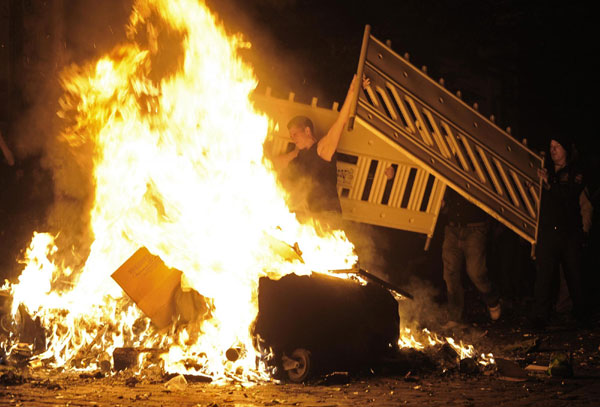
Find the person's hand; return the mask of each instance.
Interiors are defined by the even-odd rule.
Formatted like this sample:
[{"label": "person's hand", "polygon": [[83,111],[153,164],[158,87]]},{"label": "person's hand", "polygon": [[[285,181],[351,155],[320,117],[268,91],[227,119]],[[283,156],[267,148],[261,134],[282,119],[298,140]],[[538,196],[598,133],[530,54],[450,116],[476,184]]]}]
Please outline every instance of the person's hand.
[{"label": "person's hand", "polygon": [[537,170],[538,177],[540,177],[544,183],[548,183],[548,170],[545,168],[541,168]]},{"label": "person's hand", "polygon": [[390,166],[386,168],[384,174],[388,180],[389,180],[393,179],[395,175],[395,171],[393,166]]},{"label": "person's hand", "polygon": [[542,187],[547,190],[551,189],[550,188],[550,185],[548,181],[548,170],[545,168],[541,168],[537,170],[538,177],[541,178],[542,182]]},{"label": "person's hand", "polygon": [[[355,73],[354,75],[348,91],[348,95],[350,95],[354,93],[356,89],[356,87],[357,77]],[[369,85],[370,87],[370,79],[363,75],[362,81],[362,85],[363,89],[366,89]]]},{"label": "person's hand", "polygon": [[370,78],[369,78],[364,75],[363,74],[362,83],[363,89],[367,89],[366,88],[371,85],[369,84],[371,83]]}]

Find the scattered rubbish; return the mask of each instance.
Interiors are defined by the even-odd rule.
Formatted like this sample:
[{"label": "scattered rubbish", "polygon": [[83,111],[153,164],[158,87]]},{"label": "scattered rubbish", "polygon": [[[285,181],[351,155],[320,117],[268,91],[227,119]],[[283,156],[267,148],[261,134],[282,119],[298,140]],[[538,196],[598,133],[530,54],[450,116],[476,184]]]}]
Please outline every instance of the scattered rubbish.
[{"label": "scattered rubbish", "polygon": [[471,375],[478,374],[480,371],[479,366],[477,362],[474,358],[465,358],[461,360],[460,359],[459,367],[459,371],[464,374]]},{"label": "scattered rubbish", "polygon": [[165,384],[165,388],[166,386],[167,390],[174,391],[182,391],[186,389],[188,383],[186,379],[183,374],[178,374],[178,375],[174,377],[167,382]]},{"label": "scattered rubbish", "polygon": [[408,370],[409,372],[408,381],[411,381],[415,374],[429,372],[434,372],[438,368],[438,364],[435,359],[435,355],[433,350],[427,353],[420,350],[409,348],[404,348],[395,353],[393,358],[386,360],[382,366],[386,369],[385,371],[398,375],[406,375]]},{"label": "scattered rubbish", "polygon": [[82,373],[78,376],[81,378],[84,379],[100,379],[105,377],[105,374],[101,371],[97,371],[94,373]]},{"label": "scattered rubbish", "polygon": [[541,373],[547,373],[548,369],[548,366],[544,366],[540,365],[531,364],[523,368],[527,371]]},{"label": "scattered rubbish", "polygon": [[43,365],[44,364],[42,360],[35,358],[37,359],[30,359],[29,363],[29,367],[33,369],[41,368]]},{"label": "scattered rubbish", "polygon": [[11,386],[18,385],[22,384],[26,382],[26,380],[22,375],[18,374],[13,371],[8,371],[0,375],[0,384],[6,386]]},{"label": "scattered rubbish", "polygon": [[273,400],[264,404],[266,406],[273,406],[278,405],[285,404],[285,401],[283,400],[273,399]]},{"label": "scattered rubbish", "polygon": [[8,335],[12,332],[14,327],[13,320],[11,314],[12,297],[9,291],[4,290],[0,290],[0,335]]},{"label": "scattered rubbish", "polygon": [[24,305],[22,304],[18,307],[16,316],[14,316],[14,321],[8,323],[13,328],[15,337],[23,344],[28,344],[33,353],[40,353],[46,350],[46,333],[39,316],[34,319],[29,313]]},{"label": "scattered rubbish", "polygon": [[[158,362],[159,355],[166,352],[164,350],[155,348],[141,348],[124,347],[120,348],[115,348],[113,352],[113,367],[115,371],[120,371],[137,366],[139,360],[139,356],[144,353],[149,355],[150,360]],[[101,367],[103,371],[106,366],[103,367],[101,361]]]},{"label": "scattered rubbish", "polygon": [[[189,384],[190,383],[211,383],[213,379],[209,376],[198,373],[194,373],[196,374],[184,374],[183,376]],[[164,376],[164,380],[170,381],[174,378],[181,374],[179,374],[172,373]]]},{"label": "scattered rubbish", "polygon": [[528,378],[523,378],[504,376],[498,376],[498,379],[503,381],[516,382],[523,382],[528,380]]},{"label": "scattered rubbish", "polygon": [[417,382],[421,379],[419,377],[412,375],[412,371],[410,371],[404,375],[403,380],[407,382]]},{"label": "scattered rubbish", "polygon": [[128,387],[134,387],[139,383],[139,379],[137,377],[133,376],[128,378],[125,380],[125,385]]},{"label": "scattered rubbish", "polygon": [[111,364],[109,360],[101,360],[99,364],[100,368],[102,372],[106,373],[110,372],[111,368]]},{"label": "scattered rubbish", "polygon": [[487,330],[484,330],[480,331],[476,337],[478,339],[480,339],[486,336],[490,332]]},{"label": "scattered rubbish", "polygon": [[504,346],[502,350],[505,352],[511,352],[526,353],[524,354],[535,352],[540,346],[542,340],[538,337],[534,337],[526,340],[515,342],[511,344]]},{"label": "scattered rubbish", "polygon": [[23,365],[27,365],[29,362],[33,354],[32,345],[28,343],[23,343],[21,342],[16,345],[14,349],[10,353],[10,358],[9,358],[11,362],[18,366]]},{"label": "scattered rubbish", "polygon": [[440,365],[443,367],[456,367],[459,360],[459,356],[455,349],[449,344],[445,342],[435,354],[435,359],[440,361]]},{"label": "scattered rubbish", "polygon": [[344,371],[345,372],[333,372],[324,376],[317,384],[327,386],[348,384],[350,381],[350,377],[349,373]]},{"label": "scattered rubbish", "polygon": [[209,376],[201,374],[195,373],[197,374],[188,374],[184,375],[184,376],[188,382],[193,383],[211,383],[213,379]]},{"label": "scattered rubbish", "polygon": [[[201,370],[203,366],[203,364],[199,362],[199,360],[195,358],[188,358],[182,361],[182,362],[185,368],[189,370],[193,369],[197,371]],[[203,356],[197,356],[200,358],[205,358],[204,354]]]},{"label": "scattered rubbish", "polygon": [[496,366],[501,380],[512,381],[525,381],[528,379],[528,375],[527,371],[523,369],[516,363],[510,360],[499,358],[495,358]]},{"label": "scattered rubbish", "polygon": [[133,367],[137,364],[137,360],[139,353],[138,351],[132,348],[115,348],[113,352],[113,366],[115,371],[119,371],[124,370],[128,368]]},{"label": "scattered rubbish", "polygon": [[49,379],[46,379],[42,381],[38,381],[32,380],[31,383],[31,387],[37,388],[41,388],[51,390],[65,390],[66,388],[60,384],[56,382]]},{"label": "scattered rubbish", "polygon": [[65,388],[58,383],[54,382],[51,382],[48,380],[45,386],[48,390],[64,390]]},{"label": "scattered rubbish", "polygon": [[573,376],[573,371],[571,361],[569,355],[563,352],[558,352],[551,354],[550,362],[548,372],[551,376],[555,377],[568,378]]},{"label": "scattered rubbish", "polygon": [[225,355],[228,360],[234,362],[238,360],[242,354],[243,350],[241,347],[232,347],[228,349],[227,350],[225,354]]},{"label": "scattered rubbish", "polygon": [[269,245],[273,252],[277,254],[286,261],[291,262],[298,261],[304,263],[302,256],[302,251],[301,251],[297,242],[293,246],[276,238],[265,232],[264,232],[263,236],[265,240],[265,243]]},{"label": "scattered rubbish", "polygon": [[175,306],[174,315],[177,320],[178,324],[188,324],[195,321],[210,318],[210,301],[195,290],[191,288],[182,288],[180,289],[176,289],[174,293],[174,300]]},{"label": "scattered rubbish", "polygon": [[134,399],[136,401],[144,400],[148,400],[150,398],[151,394],[152,393],[144,393],[142,394],[137,394]]}]

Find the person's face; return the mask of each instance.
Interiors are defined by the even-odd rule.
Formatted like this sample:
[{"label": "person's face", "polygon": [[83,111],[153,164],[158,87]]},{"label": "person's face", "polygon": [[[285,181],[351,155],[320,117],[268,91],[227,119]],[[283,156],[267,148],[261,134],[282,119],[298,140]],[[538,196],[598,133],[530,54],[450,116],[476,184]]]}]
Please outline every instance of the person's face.
[{"label": "person's face", "polygon": [[306,149],[311,147],[314,142],[313,136],[311,131],[309,127],[302,128],[298,126],[294,126],[289,129],[289,133],[292,140],[299,150]]},{"label": "person's face", "polygon": [[562,164],[566,162],[567,154],[566,150],[565,150],[561,144],[554,140],[551,140],[550,145],[550,152],[551,158],[555,164]]}]

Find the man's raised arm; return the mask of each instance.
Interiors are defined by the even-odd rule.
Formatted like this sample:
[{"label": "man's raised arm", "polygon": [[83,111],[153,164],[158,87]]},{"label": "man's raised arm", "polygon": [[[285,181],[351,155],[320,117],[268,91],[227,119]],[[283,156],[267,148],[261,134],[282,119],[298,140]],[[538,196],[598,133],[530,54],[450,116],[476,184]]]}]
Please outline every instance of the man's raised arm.
[{"label": "man's raised arm", "polygon": [[324,137],[318,142],[317,151],[318,155],[325,161],[331,161],[332,157],[336,150],[342,133],[348,121],[350,113],[350,105],[353,99],[354,92],[358,92],[358,86],[356,85],[357,79],[355,74],[351,83],[345,100],[340,111],[337,119]]}]

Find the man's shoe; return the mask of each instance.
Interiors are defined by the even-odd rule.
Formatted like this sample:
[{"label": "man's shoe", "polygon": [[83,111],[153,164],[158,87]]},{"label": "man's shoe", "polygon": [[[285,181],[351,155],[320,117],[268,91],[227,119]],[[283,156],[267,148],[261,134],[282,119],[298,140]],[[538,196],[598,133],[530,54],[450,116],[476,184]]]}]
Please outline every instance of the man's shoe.
[{"label": "man's shoe", "polygon": [[495,306],[491,307],[488,306],[488,311],[490,315],[490,317],[493,321],[497,321],[500,318],[501,314],[501,305],[499,301]]}]

